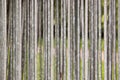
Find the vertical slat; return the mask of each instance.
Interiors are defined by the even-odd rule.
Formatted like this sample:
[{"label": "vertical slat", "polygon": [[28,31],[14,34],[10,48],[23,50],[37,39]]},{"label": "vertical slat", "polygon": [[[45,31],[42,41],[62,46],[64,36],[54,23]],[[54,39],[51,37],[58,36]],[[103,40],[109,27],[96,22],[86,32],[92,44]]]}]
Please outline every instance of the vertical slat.
[{"label": "vertical slat", "polygon": [[16,46],[15,47],[16,41],[16,28],[15,24],[16,26],[15,21],[16,13],[15,15],[16,12],[15,11],[16,5],[15,7],[16,1],[12,0],[13,5],[12,10],[13,14],[12,18],[13,16],[13,27],[12,25],[13,33],[12,31],[13,35],[13,47],[12,45],[13,53],[12,51],[13,61],[12,59],[13,63],[13,72],[12,70],[13,74],[13,80],[15,80],[16,76],[15,73],[16,75],[16,70],[15,72],[16,67],[15,62],[16,62],[15,57],[16,59],[16,54],[15,50]]},{"label": "vertical slat", "polygon": [[98,21],[99,33],[98,40],[99,38],[98,49],[98,53],[99,51],[98,55],[99,55],[98,59],[98,63],[99,67],[98,68],[99,74],[98,77],[99,75],[99,80],[102,80],[102,52],[101,39],[102,38],[101,35],[102,34],[101,31],[102,31],[101,28],[101,0],[98,0]]},{"label": "vertical slat", "polygon": [[7,30],[6,32],[7,28],[7,19],[6,21],[7,16],[6,9],[7,11],[6,6],[6,0],[0,0],[0,65],[1,63],[0,68],[0,75],[1,73],[0,78],[2,80],[6,80],[6,76],[7,78],[6,73],[6,63],[7,49],[7,45],[6,47],[7,43],[6,45],[7,41],[7,38],[6,40],[7,34]]},{"label": "vertical slat", "polygon": [[54,66],[52,65],[54,65],[53,60],[54,62],[54,52],[53,54],[54,47],[53,49],[54,46],[53,45],[54,41],[53,43],[54,40],[53,33],[54,22],[53,24],[54,16],[54,11],[53,13],[54,9],[54,3],[53,5],[54,1],[55,0],[51,0],[51,80],[54,80],[54,75],[53,77],[54,69],[53,70]]},{"label": "vertical slat", "polygon": [[111,27],[112,27],[111,24],[111,19],[112,21],[111,14],[111,10],[112,12],[111,8],[112,0],[110,0],[109,3],[109,19],[108,32],[108,40],[109,38],[108,42],[109,46],[108,44],[109,47],[108,52],[108,74],[107,72],[108,76],[108,79],[111,80],[112,78],[112,69],[111,60],[112,58],[111,57],[112,53],[111,50],[112,52],[111,47],[111,40],[112,42],[111,38],[112,40]]},{"label": "vertical slat", "polygon": [[107,80],[107,0],[104,0],[104,71],[105,69],[104,74],[104,80]]},{"label": "vertical slat", "polygon": [[73,43],[72,48],[73,52],[72,50],[73,63],[73,79],[76,80],[76,73],[75,69],[76,65],[76,43],[75,45],[76,41],[76,36],[75,32],[76,34],[75,29],[76,29],[75,22],[75,0],[73,0],[72,3],[72,19],[73,17],[72,22],[72,31],[73,29],[72,36],[72,41]]},{"label": "vertical slat", "polygon": [[35,58],[34,56],[35,60],[35,63],[34,61],[35,67],[34,66],[35,72],[35,79],[33,80],[38,80],[37,77],[37,51],[38,53],[37,48],[37,26],[38,28],[37,21],[38,23],[37,19],[38,15],[37,16],[38,10],[38,6],[37,8],[38,4],[37,6],[37,0],[33,0],[35,1],[34,4],[34,47],[35,51],[34,49]]},{"label": "vertical slat", "polygon": [[85,80],[88,80],[88,0],[85,0]]},{"label": "vertical slat", "polygon": [[61,75],[61,79],[62,79],[66,80],[66,0],[61,0],[61,48],[60,61],[60,65],[61,63],[60,67]]},{"label": "vertical slat", "polygon": [[40,80],[43,79],[43,71],[44,73],[43,68],[43,55],[42,48],[43,44],[42,46],[43,41],[41,40],[43,40],[42,35],[42,23],[43,21],[42,16],[43,16],[42,12],[43,14],[42,9],[42,0],[37,0],[38,6],[38,15],[37,13],[38,17],[38,20],[37,18],[38,22],[38,30],[39,28],[38,32],[39,30],[38,35],[38,46],[39,52],[38,52],[40,57],[39,61],[40,60],[39,64],[40,63],[39,67],[36,68],[39,69],[40,68],[39,74],[40,78]]},{"label": "vertical slat", "polygon": [[116,80],[116,10],[115,3],[116,5],[116,0],[112,0],[112,10],[111,8],[112,12],[112,31],[113,29],[112,34],[112,40],[113,38],[112,43],[112,59],[113,71],[114,75],[113,73],[113,79]]},{"label": "vertical slat", "polygon": [[27,20],[26,18],[27,22],[27,37],[26,35],[27,39],[27,79],[29,79],[29,61],[30,63],[29,58],[30,46],[30,2],[31,1],[27,0],[27,5],[26,3],[27,7],[26,5],[27,9],[26,13],[27,17]]},{"label": "vertical slat", "polygon": [[63,10],[64,14],[63,12],[64,16],[64,28],[63,26],[64,33],[63,31],[64,35],[63,40],[64,41],[63,50],[64,54],[63,55],[63,61],[64,59],[63,66],[64,64],[63,68],[63,72],[64,76],[63,75],[64,80],[66,80],[66,0],[64,0],[64,5],[62,6],[64,6]]},{"label": "vertical slat", "polygon": [[10,42],[9,40],[10,44],[9,42],[10,46],[10,49],[9,47],[10,51],[10,60],[9,58],[10,62],[8,73],[8,78],[11,80],[12,80],[12,65],[13,67],[12,63],[13,65],[12,60],[12,56],[13,58],[12,53],[13,55],[12,50],[12,45],[13,39],[12,30],[12,26],[13,28],[12,23],[13,17],[11,16],[13,16],[12,12],[12,8],[13,4],[12,6],[12,0],[9,2],[10,7],[9,5],[9,14],[8,12],[9,16],[9,20],[8,18],[9,22],[8,20],[8,26],[10,29]]},{"label": "vertical slat", "polygon": [[13,43],[13,54],[14,52],[13,57],[13,64],[14,62],[13,67],[13,80],[17,80],[15,79],[21,80],[21,48],[22,46],[21,45],[22,33],[21,18],[21,0],[17,0],[13,2],[14,7],[13,5],[14,12],[13,10],[14,14],[13,19],[13,27],[14,25],[13,29],[14,27],[13,32],[14,30],[13,34],[14,32]]},{"label": "vertical slat", "polygon": [[93,0],[90,0],[90,79],[93,80],[94,77],[93,72],[93,43],[94,45],[93,40]]},{"label": "vertical slat", "polygon": [[59,0],[56,0],[56,24],[55,28],[56,32],[55,30],[56,34],[56,70],[57,68],[56,73],[57,71],[56,75],[56,79],[59,80],[60,80],[60,74],[61,76],[60,71],[60,39],[59,28],[60,30],[59,25]]},{"label": "vertical slat", "polygon": [[61,0],[61,47],[60,60],[60,72],[61,76],[60,77],[61,79],[60,80],[64,79],[63,78],[63,76],[64,72],[63,74],[64,66],[63,68],[64,63],[63,65],[64,61],[64,0]]},{"label": "vertical slat", "polygon": [[43,7],[44,11],[43,15],[44,13],[44,79],[47,80],[48,78],[47,74],[48,75],[47,62],[47,0],[43,0],[44,2],[43,1],[44,6]]},{"label": "vertical slat", "polygon": [[48,19],[47,24],[48,30],[47,34],[48,32],[47,36],[47,40],[48,46],[47,44],[48,50],[47,48],[48,52],[47,50],[48,62],[47,61],[48,67],[47,65],[48,69],[48,79],[46,80],[51,80],[51,4],[50,6],[51,0],[47,0],[48,6],[47,10],[48,12],[48,17],[47,15]]},{"label": "vertical slat", "polygon": [[118,80],[120,80],[120,33],[119,35],[120,31],[120,0],[118,0]]},{"label": "vertical slat", "polygon": [[81,1],[77,0],[75,2],[75,36],[76,34],[75,39],[75,49],[76,47],[75,54],[75,71],[76,75],[75,73],[76,79],[76,80],[80,80],[80,2]]},{"label": "vertical slat", "polygon": [[85,28],[84,23],[84,0],[81,0],[81,19],[82,33],[82,80],[84,80],[86,76],[85,75],[85,33],[84,35],[85,31],[85,30],[84,26]]},{"label": "vertical slat", "polygon": [[68,57],[67,55],[68,59],[67,57],[68,61],[67,59],[68,66],[67,70],[68,72],[67,76],[67,80],[71,80],[71,72],[70,69],[71,71],[70,66],[71,66],[70,63],[71,65],[70,58],[71,60],[70,53],[71,55],[70,50],[71,52],[70,47],[71,41],[70,36],[70,32],[71,34],[70,29],[71,25],[70,24],[70,0],[66,0],[68,1],[68,15],[67,13],[68,17],[68,20],[67,18],[68,22],[68,55],[67,53]]},{"label": "vertical slat", "polygon": [[37,30],[36,32],[37,25],[36,16],[37,18],[36,12],[37,14],[36,10],[36,6],[38,6],[34,4],[36,4],[36,0],[31,0],[30,3],[30,35],[29,33],[30,37],[30,43],[29,48],[30,46],[29,53],[29,64],[28,62],[29,66],[29,70],[28,73],[29,71],[28,76],[29,74],[28,79],[31,80],[35,80],[35,74],[36,70],[35,72],[35,65],[36,67],[35,63],[36,59],[35,61],[36,48],[37,44],[36,46],[37,40],[36,42],[37,37],[36,39],[36,34]]},{"label": "vertical slat", "polygon": [[43,67],[44,71],[43,69],[44,74],[43,77],[44,75],[43,79],[45,79],[46,75],[45,76],[46,71],[46,67],[45,66],[46,66],[45,61],[45,56],[46,58],[45,53],[45,44],[46,46],[45,41],[45,0],[43,0],[43,18],[42,16],[43,22],[43,44],[44,42],[43,49],[43,56],[44,56],[43,60],[44,64],[44,68]]},{"label": "vertical slat", "polygon": [[26,60],[27,56],[27,52],[26,48],[27,50],[26,45],[26,38],[27,40],[26,36],[26,32],[27,34],[26,29],[27,29],[26,18],[27,14],[26,16],[26,3],[27,5],[26,1],[23,1],[22,4],[21,8],[22,6],[22,79],[26,79],[27,75],[26,71],[27,73],[26,69],[27,71],[26,67],[27,69],[26,64],[27,58]]},{"label": "vertical slat", "polygon": [[98,63],[97,64],[98,60],[98,53],[97,48],[98,50],[97,45],[97,31],[98,27],[97,20],[97,0],[94,0],[94,4],[93,2],[94,6],[94,13],[93,11],[94,17],[94,21],[93,19],[94,23],[93,25],[94,25],[93,33],[94,31],[94,38],[93,43],[94,41],[94,47],[93,52],[94,50],[93,54],[94,60],[94,71],[93,75],[95,76],[95,80],[98,80],[98,69],[97,71],[98,65],[97,67]]},{"label": "vertical slat", "polygon": [[73,21],[72,13],[73,15],[72,10],[73,9],[71,9],[73,5],[72,6],[72,1],[74,0],[70,0],[70,78],[73,79],[73,54],[72,56],[73,52],[72,53],[73,49],[72,47],[73,45],[73,41],[72,43],[73,39],[72,36],[73,32],[72,27],[73,29],[72,19]]}]

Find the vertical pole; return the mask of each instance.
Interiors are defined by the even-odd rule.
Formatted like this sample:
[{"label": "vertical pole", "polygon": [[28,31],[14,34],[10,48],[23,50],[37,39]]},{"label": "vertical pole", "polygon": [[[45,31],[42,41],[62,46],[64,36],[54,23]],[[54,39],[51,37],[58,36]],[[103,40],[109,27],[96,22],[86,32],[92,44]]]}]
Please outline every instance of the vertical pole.
[{"label": "vertical pole", "polygon": [[90,79],[93,80],[94,77],[93,72],[93,43],[94,45],[93,40],[93,0],[90,0],[90,44],[91,42],[90,47],[90,55],[89,53],[90,57]]},{"label": "vertical pole", "polygon": [[81,19],[82,33],[82,80],[86,79],[85,78],[85,32],[84,19],[84,0],[81,0]]},{"label": "vertical pole", "polygon": [[120,0],[118,0],[118,70],[119,68],[118,73],[118,80],[120,80],[120,33],[119,35],[120,31]]},{"label": "vertical pole", "polygon": [[53,49],[54,45],[53,47],[54,40],[53,33],[54,22],[53,24],[54,18],[54,3],[53,5],[54,1],[55,0],[51,0],[51,80],[54,80],[54,76],[53,75],[54,71],[53,67],[54,68],[53,64],[54,66],[54,61],[53,63],[54,60],[54,56]]},{"label": "vertical pole", "polygon": [[2,80],[6,80],[6,60],[7,52],[7,48],[6,44],[7,46],[6,42],[7,44],[7,38],[6,40],[7,34],[5,33],[7,33],[6,29],[7,31],[7,21],[6,18],[7,18],[6,14],[7,16],[6,9],[7,11],[6,6],[6,0],[0,0],[0,21],[1,19],[0,24],[0,65],[1,63],[0,68],[0,75],[1,73],[0,78]]},{"label": "vertical pole", "polygon": [[98,21],[99,33],[99,37],[98,50],[99,50],[98,53],[99,51],[98,56],[99,54],[98,62],[99,68],[98,66],[99,74],[99,79],[102,80],[102,55],[101,42],[101,0],[98,0],[98,19],[99,17]]},{"label": "vertical pole", "polygon": [[67,53],[68,57],[67,55],[68,59],[67,62],[68,60],[67,64],[68,62],[68,68],[67,72],[68,70],[67,80],[71,80],[71,73],[70,69],[71,71],[70,66],[70,62],[71,64],[70,59],[71,57],[70,56],[71,52],[70,54],[70,43],[71,45],[70,33],[71,33],[70,30],[71,25],[70,24],[70,0],[66,0],[68,1],[68,15],[67,13],[68,17],[68,20],[67,18],[68,22],[68,55]]},{"label": "vertical pole", "polygon": [[105,69],[104,74],[104,80],[107,80],[107,0],[104,0],[104,71]]},{"label": "vertical pole", "polygon": [[94,43],[94,47],[93,52],[94,50],[93,54],[94,60],[94,74],[92,75],[95,75],[95,80],[98,80],[98,62],[97,64],[98,60],[98,53],[97,48],[98,50],[97,45],[98,44],[97,41],[98,43],[97,38],[98,38],[97,35],[98,37],[97,32],[98,28],[97,19],[97,0],[94,0],[94,9],[93,7],[94,11],[93,13],[94,15],[94,21],[93,19],[94,25],[93,31],[94,33],[94,41],[93,39]]},{"label": "vertical pole", "polygon": [[85,80],[88,80],[88,0],[85,0]]}]

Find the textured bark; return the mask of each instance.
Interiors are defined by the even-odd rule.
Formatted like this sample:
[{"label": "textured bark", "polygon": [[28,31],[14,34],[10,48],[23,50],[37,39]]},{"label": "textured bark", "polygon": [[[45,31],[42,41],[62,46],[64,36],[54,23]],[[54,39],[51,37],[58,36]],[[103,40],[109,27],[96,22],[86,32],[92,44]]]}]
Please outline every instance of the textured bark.
[{"label": "textured bark", "polygon": [[7,31],[7,22],[6,17],[7,19],[6,6],[6,0],[0,0],[0,65],[1,63],[0,68],[0,79],[2,80],[6,80],[6,76],[7,78],[6,73],[6,61],[7,57],[6,59],[7,53],[7,43],[6,45],[7,41],[7,38],[6,40],[7,34],[6,35]]}]

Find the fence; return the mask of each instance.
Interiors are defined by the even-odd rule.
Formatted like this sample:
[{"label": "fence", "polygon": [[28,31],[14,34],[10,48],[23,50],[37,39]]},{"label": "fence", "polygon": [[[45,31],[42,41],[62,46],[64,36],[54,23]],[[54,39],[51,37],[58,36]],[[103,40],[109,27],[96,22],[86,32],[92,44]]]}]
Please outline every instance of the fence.
[{"label": "fence", "polygon": [[120,0],[0,0],[0,80],[120,80],[120,22]]}]

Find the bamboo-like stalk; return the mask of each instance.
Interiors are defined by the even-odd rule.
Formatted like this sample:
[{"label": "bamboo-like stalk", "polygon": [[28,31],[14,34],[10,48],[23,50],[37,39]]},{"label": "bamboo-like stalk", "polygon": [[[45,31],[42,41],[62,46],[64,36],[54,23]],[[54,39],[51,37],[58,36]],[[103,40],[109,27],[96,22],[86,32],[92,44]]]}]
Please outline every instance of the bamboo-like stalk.
[{"label": "bamboo-like stalk", "polygon": [[0,0],[0,5],[1,3],[0,8],[0,18],[2,21],[0,23],[0,48],[1,46],[0,51],[0,65],[1,63],[0,68],[0,75],[1,73],[0,78],[2,80],[6,80],[6,76],[7,78],[6,73],[6,62],[7,56],[6,58],[7,54],[7,38],[6,40],[7,34],[7,10],[6,5],[7,1],[5,0]]}]

